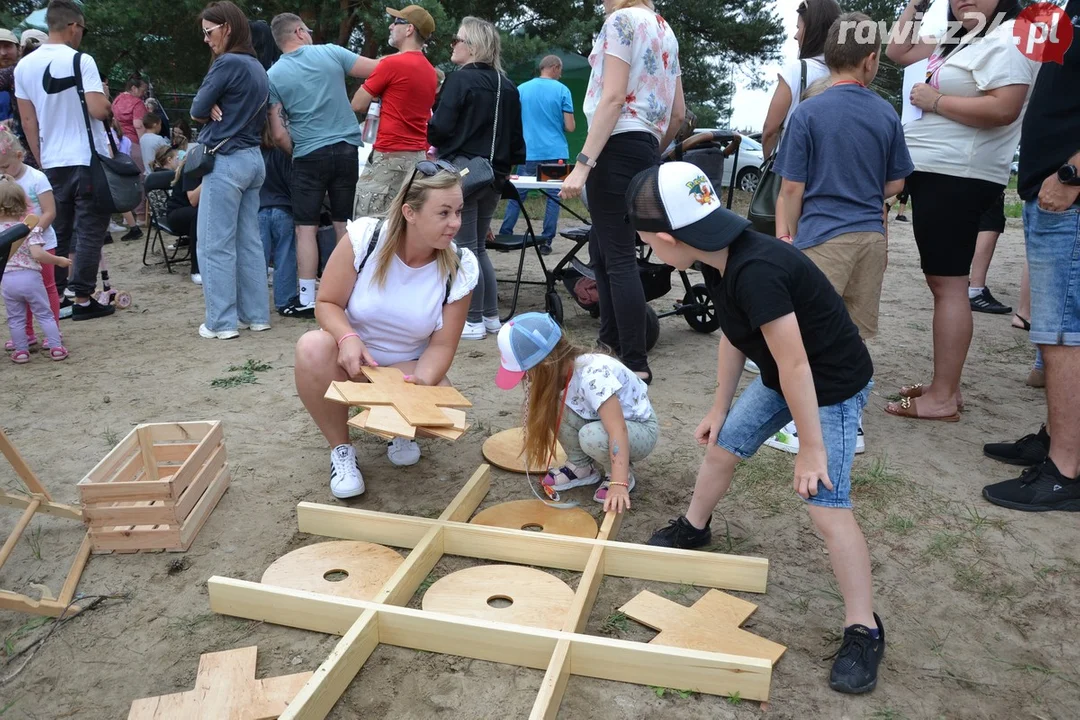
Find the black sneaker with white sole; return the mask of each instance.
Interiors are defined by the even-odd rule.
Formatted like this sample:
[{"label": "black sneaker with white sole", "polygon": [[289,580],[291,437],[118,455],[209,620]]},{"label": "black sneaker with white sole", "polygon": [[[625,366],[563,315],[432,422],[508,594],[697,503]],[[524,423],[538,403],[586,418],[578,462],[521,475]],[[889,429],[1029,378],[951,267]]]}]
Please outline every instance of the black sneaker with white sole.
[{"label": "black sneaker with white sole", "polygon": [[969,299],[970,307],[973,312],[978,312],[992,314],[1007,314],[1012,313],[1012,307],[1005,305],[997,300],[991,293],[989,287],[984,287],[981,291],[979,295]]},{"label": "black sneaker with white sole", "polygon": [[870,692],[876,687],[878,667],[885,653],[885,632],[880,619],[875,612],[874,617],[877,627],[877,635],[876,639],[871,630],[863,625],[854,625],[845,629],[841,646],[837,652],[831,671],[829,684],[832,689],[846,694],[861,694]]},{"label": "black sneaker with white sole", "polygon": [[99,303],[95,298],[90,298],[86,305],[82,305],[75,303],[72,307],[72,321],[80,321],[94,319],[109,316],[114,314],[116,309],[114,305],[107,305]]},{"label": "black sneaker with white sole", "polygon": [[277,309],[279,314],[284,317],[307,318],[315,318],[315,305],[305,306],[300,304],[299,296],[297,295],[290,299],[289,303],[285,307]]},{"label": "black sneaker with white sole", "polygon": [[990,443],[984,445],[984,455],[990,458],[1007,464],[1028,467],[1040,464],[1047,459],[1050,447],[1050,439],[1044,424],[1036,434],[1029,434],[1014,442]]},{"label": "black sneaker with white sole", "polygon": [[651,537],[646,544],[653,546],[683,549],[695,549],[708,545],[711,541],[711,516],[703,529],[695,528],[684,516],[680,516],[676,519],[669,521],[668,526],[656,531]]},{"label": "black sneaker with white sole", "polygon": [[1067,478],[1058,469],[1053,461],[1049,458],[1041,464],[1027,469],[1019,477],[983,487],[983,497],[993,504],[1011,509],[1030,512],[1059,511],[1069,511],[1080,512],[1080,478]]}]

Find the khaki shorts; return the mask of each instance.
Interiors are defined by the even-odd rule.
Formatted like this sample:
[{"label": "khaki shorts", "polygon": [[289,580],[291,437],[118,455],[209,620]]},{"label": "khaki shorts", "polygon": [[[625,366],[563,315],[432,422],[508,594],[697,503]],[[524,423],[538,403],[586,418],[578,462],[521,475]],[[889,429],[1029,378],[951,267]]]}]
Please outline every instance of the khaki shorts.
[{"label": "khaki shorts", "polygon": [[391,203],[396,195],[415,169],[416,164],[426,158],[425,152],[421,151],[387,152],[373,151],[370,159],[357,183],[354,204],[354,218],[367,217],[385,217]]},{"label": "khaki shorts", "polygon": [[878,328],[879,306],[883,280],[887,259],[887,247],[884,235],[874,232],[855,232],[839,235],[815,247],[807,248],[804,252],[826,276],[843,300],[850,316],[857,327],[862,339],[867,340],[875,336]]}]

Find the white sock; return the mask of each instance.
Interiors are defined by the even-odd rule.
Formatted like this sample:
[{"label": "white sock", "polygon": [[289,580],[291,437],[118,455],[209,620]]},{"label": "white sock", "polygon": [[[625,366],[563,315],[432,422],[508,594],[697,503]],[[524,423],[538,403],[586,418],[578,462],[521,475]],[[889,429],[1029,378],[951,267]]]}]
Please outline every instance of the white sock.
[{"label": "white sock", "polygon": [[968,293],[969,299],[973,299],[977,297],[981,294],[984,289],[983,287],[977,287],[979,288],[969,286]]},{"label": "white sock", "polygon": [[301,306],[309,306],[314,304],[315,300],[315,279],[299,279],[299,300]]}]

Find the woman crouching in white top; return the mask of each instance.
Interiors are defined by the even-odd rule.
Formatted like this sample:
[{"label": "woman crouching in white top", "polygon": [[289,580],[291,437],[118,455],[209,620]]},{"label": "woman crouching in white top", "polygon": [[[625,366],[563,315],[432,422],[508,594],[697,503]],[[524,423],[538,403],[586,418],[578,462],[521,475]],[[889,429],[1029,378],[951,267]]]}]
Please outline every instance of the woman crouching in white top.
[{"label": "woman crouching in white top", "polygon": [[[331,446],[331,493],[339,499],[361,495],[366,489],[349,438],[347,406],[325,401],[324,394],[332,381],[363,381],[362,365],[398,367],[410,382],[425,385],[449,384],[446,377],[458,345],[479,271],[475,256],[466,249],[457,249],[452,242],[460,226],[463,201],[458,172],[446,162],[421,161],[391,204],[385,221],[369,218],[354,219],[347,227],[349,242],[339,242],[326,266],[316,302],[316,317],[322,329],[303,334],[296,347],[295,380],[299,397]],[[389,443],[388,457],[397,466],[411,465],[418,461],[421,453],[415,441],[398,438]]]}]

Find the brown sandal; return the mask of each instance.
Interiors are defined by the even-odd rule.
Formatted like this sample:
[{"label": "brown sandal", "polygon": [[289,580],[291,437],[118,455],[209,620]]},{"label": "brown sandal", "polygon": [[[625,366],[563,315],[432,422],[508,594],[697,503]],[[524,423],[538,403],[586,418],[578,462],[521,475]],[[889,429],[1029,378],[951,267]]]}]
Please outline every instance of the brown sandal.
[{"label": "brown sandal", "polygon": [[[898,394],[903,398],[909,398],[914,399],[922,396],[924,391],[924,385],[921,383],[915,383],[917,384],[902,386]],[[963,412],[965,408],[965,404],[962,399],[957,403],[958,407],[958,412]]]},{"label": "brown sandal", "polygon": [[884,407],[885,412],[891,415],[913,419],[930,420],[946,422],[958,422],[960,418],[959,412],[951,415],[932,417],[919,415],[916,406],[916,399],[912,397],[904,397],[898,405],[895,403],[889,403]]}]

